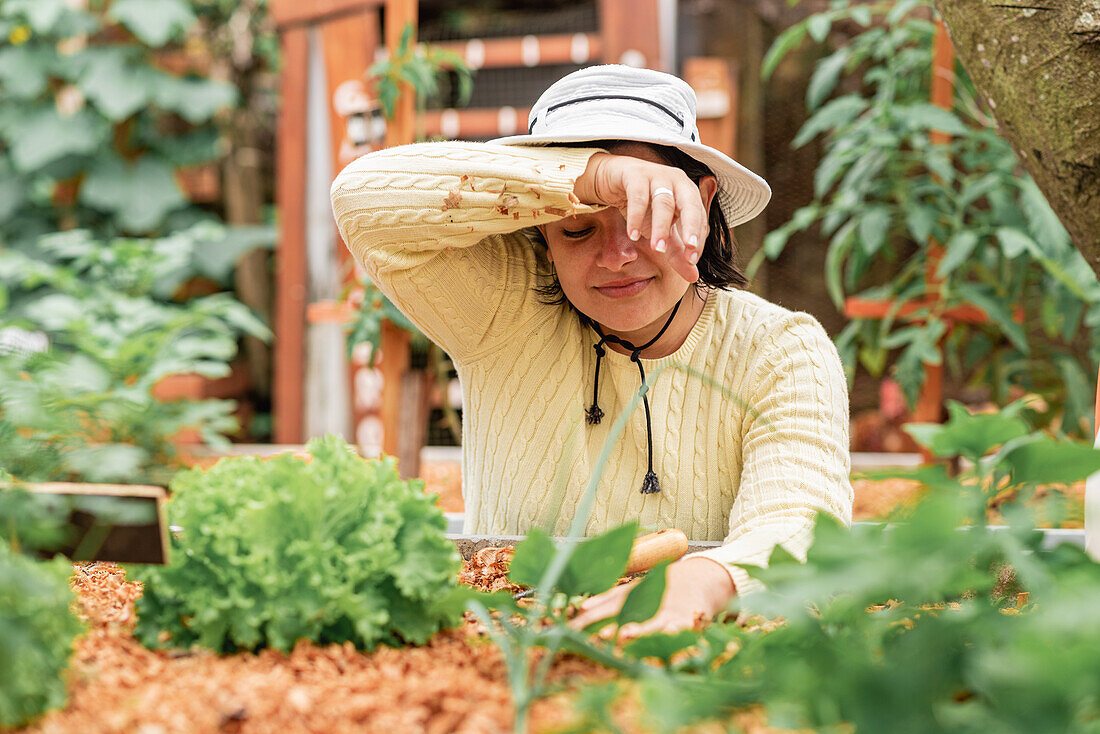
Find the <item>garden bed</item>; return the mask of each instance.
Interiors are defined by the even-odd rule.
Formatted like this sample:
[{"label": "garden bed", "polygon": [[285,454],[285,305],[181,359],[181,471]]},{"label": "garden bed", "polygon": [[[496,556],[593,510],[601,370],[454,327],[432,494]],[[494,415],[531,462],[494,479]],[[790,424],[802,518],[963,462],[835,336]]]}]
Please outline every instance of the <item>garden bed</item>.
[{"label": "garden bed", "polygon": [[[149,651],[133,639],[134,602],[141,594],[140,584],[126,582],[124,570],[112,564],[76,565],[72,584],[78,595],[79,611],[91,627],[75,644],[67,708],[47,715],[23,732],[93,734],[99,732],[153,734],[184,732],[342,732],[389,731],[404,734],[458,732],[485,734],[511,731],[513,712],[503,658],[474,622],[440,633],[423,647],[387,648],[364,654],[347,645],[318,646],[302,642],[288,656],[276,651],[218,656],[211,652]],[[535,704],[531,716],[532,730],[546,732],[565,729],[572,720],[576,686],[613,679],[616,674],[594,663],[572,656],[562,656],[555,664],[549,678],[563,690]],[[737,715],[736,722],[749,734],[768,734],[759,712]],[[649,731],[632,720],[629,701],[622,710],[625,731]],[[697,732],[722,731],[720,726],[694,728]]]},{"label": "garden bed", "polygon": [[[922,493],[922,486],[914,481],[901,478],[873,479],[860,478],[861,471],[888,468],[911,469],[920,465],[920,456],[916,454],[877,454],[857,453],[852,456],[854,501],[853,508],[853,521],[882,521],[893,511],[916,501]],[[438,505],[450,516],[459,521],[463,508],[460,448],[450,451],[437,449],[431,457],[421,455],[421,477],[425,482],[425,491],[439,496]],[[1075,529],[1083,528],[1085,483],[1081,481],[1069,486],[1056,486],[1045,489],[1045,493],[1060,492],[1067,501],[1067,515],[1057,526]],[[304,456],[302,445],[244,445],[234,447],[227,455],[251,455],[268,457],[288,452]],[[208,468],[225,455],[197,450],[187,457],[190,465]],[[997,525],[1001,520],[994,510],[989,520]]]}]

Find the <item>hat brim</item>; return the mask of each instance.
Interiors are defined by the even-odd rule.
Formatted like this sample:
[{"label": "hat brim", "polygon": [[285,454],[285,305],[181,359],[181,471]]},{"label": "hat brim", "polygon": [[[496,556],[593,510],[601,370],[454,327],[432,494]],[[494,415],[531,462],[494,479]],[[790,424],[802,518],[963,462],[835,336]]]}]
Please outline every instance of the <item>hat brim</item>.
[{"label": "hat brim", "polygon": [[672,147],[676,148],[708,167],[715,175],[718,186],[718,199],[728,224],[731,228],[754,218],[764,209],[771,197],[771,190],[764,179],[714,148],[698,143],[690,143],[670,136],[666,138],[659,135],[632,136],[621,129],[604,131],[587,129],[583,132],[573,133],[564,132],[551,135],[515,135],[490,140],[491,144],[518,146],[544,146],[556,143],[573,143],[606,140],[634,141]]}]

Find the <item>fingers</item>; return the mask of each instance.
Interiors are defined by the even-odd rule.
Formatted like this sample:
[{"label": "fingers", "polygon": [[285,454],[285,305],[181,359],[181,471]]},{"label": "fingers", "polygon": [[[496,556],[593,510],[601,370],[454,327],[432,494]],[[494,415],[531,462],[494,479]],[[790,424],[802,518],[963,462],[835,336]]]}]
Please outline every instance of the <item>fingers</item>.
[{"label": "fingers", "polygon": [[627,182],[627,203],[625,216],[628,236],[634,241],[638,241],[645,226],[649,211],[651,195],[649,181],[640,177]]},{"label": "fingers", "polygon": [[699,188],[685,177],[677,190],[677,198],[680,203],[678,221],[679,230],[683,237],[683,241],[690,252],[689,260],[694,266],[701,254],[708,229],[708,213],[703,204]]},{"label": "fingers", "polygon": [[581,604],[580,613],[568,623],[571,628],[578,630],[586,630],[604,640],[609,640],[617,636],[620,642],[659,632],[670,634],[693,627],[697,614],[693,606],[663,608],[652,618],[643,622],[626,624],[619,630],[612,620],[619,612],[626,597],[635,584],[629,584],[616,587],[608,591],[590,598]]},{"label": "fingers", "polygon": [[702,245],[706,230],[706,215],[698,188],[685,175],[678,180],[671,180],[668,187],[651,182],[650,203],[650,243],[653,251],[666,256],[672,268],[688,282],[698,281],[699,274],[696,265],[702,253]]},{"label": "fingers", "polygon": [[596,622],[617,615],[627,595],[634,584],[629,584],[615,587],[606,592],[591,597],[583,602],[580,607],[580,613],[569,622],[569,626],[575,629],[582,630]]},{"label": "fingers", "polygon": [[651,228],[650,239],[650,245],[657,253],[666,253],[668,250],[672,224],[677,212],[677,198],[674,189],[663,185],[654,185],[650,193]]},{"label": "fingers", "polygon": [[[646,622],[625,624],[618,631],[618,641],[624,642],[655,633],[673,634],[685,629],[691,629],[694,624],[694,616],[690,617],[668,613],[659,613],[654,617]],[[616,635],[614,624],[600,629],[599,636],[603,639],[610,639]]]},{"label": "fingers", "polygon": [[680,234],[681,228],[678,222],[671,227],[670,245],[668,253],[669,263],[674,271],[690,283],[698,281],[699,277],[699,272],[695,264],[702,249],[687,247]]},{"label": "fingers", "polygon": [[626,232],[630,239],[637,242],[647,235],[651,252],[667,257],[673,269],[691,283],[697,281],[699,276],[696,265],[701,255],[706,236],[708,215],[703,203],[700,189],[681,169],[628,156],[605,155],[590,161],[592,186],[599,201],[619,209],[626,222]]}]

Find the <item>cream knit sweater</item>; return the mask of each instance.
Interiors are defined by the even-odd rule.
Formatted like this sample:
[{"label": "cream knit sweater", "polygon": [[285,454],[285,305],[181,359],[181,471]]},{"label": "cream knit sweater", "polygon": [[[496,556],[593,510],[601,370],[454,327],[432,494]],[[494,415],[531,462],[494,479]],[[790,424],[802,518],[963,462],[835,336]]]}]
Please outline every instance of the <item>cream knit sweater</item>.
[{"label": "cream knit sweater", "polygon": [[[339,229],[350,250],[381,290],[454,360],[464,393],[463,484],[466,533],[521,534],[536,524],[565,531],[615,420],[640,389],[638,368],[628,357],[608,349],[599,381],[599,404],[607,416],[599,425],[586,425],[584,410],[592,401],[596,337],[569,308],[544,305],[533,291],[538,253],[522,228],[590,209],[572,196],[574,181],[584,170],[592,149],[531,148],[455,142],[411,145],[370,153],[347,166],[332,185],[332,202]],[[744,291],[713,291],[687,340],[672,356],[643,361],[650,388],[655,468],[662,492],[645,496],[638,491],[647,467],[645,416],[638,403],[602,475],[586,530],[589,535],[635,519],[646,529],[680,528],[693,540],[724,540],[724,546],[700,554],[724,564],[741,594],[755,587],[741,565],[764,565],[776,543],[802,559],[810,543],[815,513],[822,510],[849,523],[851,515],[846,381],[833,343],[812,316],[791,312]]]}]

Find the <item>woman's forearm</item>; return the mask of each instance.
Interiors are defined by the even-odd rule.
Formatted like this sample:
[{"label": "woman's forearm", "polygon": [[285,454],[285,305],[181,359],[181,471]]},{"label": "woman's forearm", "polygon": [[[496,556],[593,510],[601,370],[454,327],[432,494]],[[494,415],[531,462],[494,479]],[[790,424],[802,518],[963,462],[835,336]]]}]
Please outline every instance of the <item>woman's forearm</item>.
[{"label": "woman's forearm", "polygon": [[506,233],[568,215],[580,202],[574,193],[575,181],[585,171],[592,149],[530,148],[451,142],[402,146],[371,153],[353,162],[338,175],[331,188],[332,207],[341,232],[351,251],[358,257],[395,243],[407,251],[425,251],[473,245],[489,235]]}]

